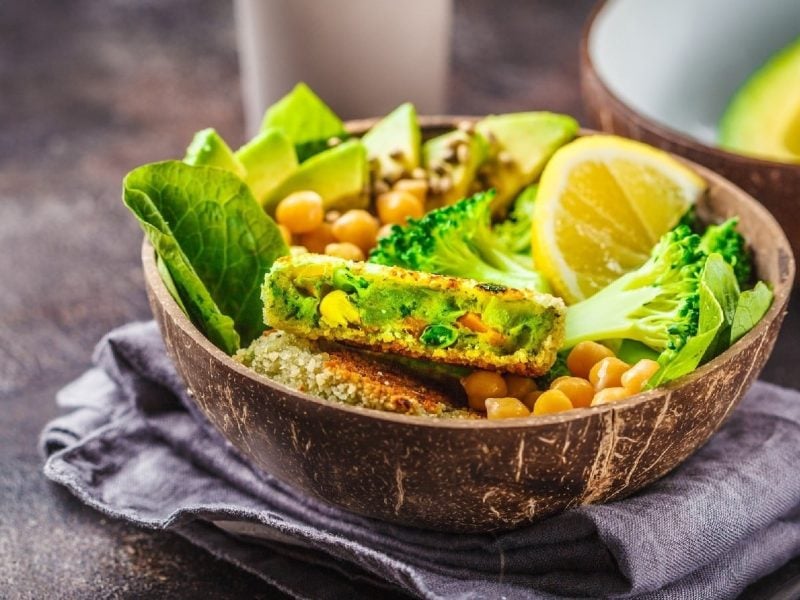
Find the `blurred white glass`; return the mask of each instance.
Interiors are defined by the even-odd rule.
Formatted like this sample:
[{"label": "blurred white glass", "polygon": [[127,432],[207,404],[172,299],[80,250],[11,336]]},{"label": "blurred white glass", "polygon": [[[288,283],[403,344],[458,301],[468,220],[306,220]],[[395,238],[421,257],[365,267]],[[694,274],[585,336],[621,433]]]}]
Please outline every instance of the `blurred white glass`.
[{"label": "blurred white glass", "polygon": [[257,131],[265,108],[285,94],[299,81],[304,81],[343,119],[383,115],[403,101],[413,101],[420,114],[442,113],[445,108],[453,0],[236,0],[236,21],[246,126],[250,136]]}]

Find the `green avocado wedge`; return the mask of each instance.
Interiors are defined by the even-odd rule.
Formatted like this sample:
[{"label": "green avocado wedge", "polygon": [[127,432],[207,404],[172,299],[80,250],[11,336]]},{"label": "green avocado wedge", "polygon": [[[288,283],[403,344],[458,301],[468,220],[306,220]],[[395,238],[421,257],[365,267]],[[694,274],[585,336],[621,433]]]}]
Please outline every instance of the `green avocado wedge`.
[{"label": "green avocado wedge", "polygon": [[369,199],[365,191],[368,185],[368,172],[365,148],[359,140],[352,139],[318,154],[309,159],[264,198],[263,207],[270,214],[274,214],[277,204],[284,198],[295,191],[310,190],[315,191],[322,197],[325,210],[346,210],[354,208],[366,208]]},{"label": "green avocado wedge", "polygon": [[276,258],[288,254],[288,249],[275,223],[263,211],[244,182],[229,171],[207,166],[191,166],[179,161],[167,161],[142,166],[128,173],[123,182],[123,202],[133,212],[170,275],[167,285],[178,295],[190,318],[213,343],[228,354],[232,354],[242,345],[247,345],[264,331],[260,290],[264,277]]},{"label": "green avocado wedge", "polygon": [[277,129],[283,132],[295,145],[298,159],[302,162],[314,155],[327,149],[330,138],[346,139],[347,135],[342,120],[303,82],[296,85],[289,93],[266,110],[261,126],[261,131]]},{"label": "green avocado wedge", "polygon": [[255,198],[261,203],[270,192],[286,179],[297,169],[299,165],[294,146],[290,140],[278,129],[269,129],[262,132],[236,151],[235,156],[244,167],[246,172],[244,179],[249,186]]},{"label": "green avocado wedge", "polygon": [[489,141],[490,157],[481,170],[487,181],[487,187],[496,188],[495,211],[502,214],[521,189],[537,180],[547,162],[557,149],[573,139],[578,132],[579,124],[575,119],[566,115],[546,112],[526,112],[487,116],[476,124],[476,130]]},{"label": "green avocado wedge", "polygon": [[375,180],[384,179],[387,183],[392,184],[404,175],[410,175],[412,171],[420,165],[421,134],[414,105],[410,103],[403,103],[369,130],[361,139],[367,151],[367,159],[373,167]]},{"label": "green avocado wedge", "polygon": [[425,142],[422,148],[423,161],[431,185],[429,202],[431,206],[438,207],[454,204],[470,194],[473,182],[475,182],[478,170],[488,156],[488,146],[483,136],[473,131],[466,131],[458,129],[435,137]]},{"label": "green avocado wedge", "polygon": [[777,161],[800,164],[800,36],[773,56],[746,81],[733,97],[720,120],[718,140],[721,146],[730,151]]},{"label": "green avocado wedge", "polygon": [[235,155],[223,138],[211,127],[197,132],[187,148],[183,162],[189,165],[198,166],[210,166],[227,170],[242,178],[246,175],[245,167]]}]

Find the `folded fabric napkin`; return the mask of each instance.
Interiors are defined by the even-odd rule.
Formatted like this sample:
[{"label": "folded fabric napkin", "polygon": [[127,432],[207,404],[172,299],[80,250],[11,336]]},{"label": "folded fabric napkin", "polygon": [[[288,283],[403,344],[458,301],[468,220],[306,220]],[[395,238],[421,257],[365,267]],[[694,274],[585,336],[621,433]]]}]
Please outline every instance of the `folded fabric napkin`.
[{"label": "folded fabric napkin", "polygon": [[[176,531],[201,547],[260,576],[287,593],[302,598],[353,598],[388,597],[404,593],[426,598],[732,598],[753,582],[800,554],[800,393],[758,382],[713,439],[675,471],[633,497],[621,501],[571,510],[526,528],[500,534],[455,535],[402,527],[357,516],[306,496],[249,465],[198,413],[168,358],[155,323],[133,323],[109,333],[95,349],[95,367],[58,393],[58,404],[72,411],[48,424],[41,439],[47,477],[68,487],[82,501],[109,515],[147,527]],[[251,537],[257,529],[265,539]]]}]

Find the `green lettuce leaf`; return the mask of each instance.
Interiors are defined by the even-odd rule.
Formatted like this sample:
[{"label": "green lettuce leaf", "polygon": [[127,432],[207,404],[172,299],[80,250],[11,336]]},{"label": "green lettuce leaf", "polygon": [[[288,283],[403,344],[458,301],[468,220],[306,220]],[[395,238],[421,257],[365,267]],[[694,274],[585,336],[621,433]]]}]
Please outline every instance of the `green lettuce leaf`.
[{"label": "green lettuce leaf", "polygon": [[699,285],[700,305],[700,322],[697,334],[688,339],[671,361],[664,365],[647,381],[647,388],[651,389],[669,381],[679,378],[695,370],[702,360],[708,349],[714,342],[720,328],[724,323],[724,316],[722,308],[707,284],[703,281]]},{"label": "green lettuce leaf", "polygon": [[123,201],[137,218],[170,274],[173,285],[192,320],[214,344],[230,354],[255,339],[264,329],[260,296],[260,287],[265,274],[277,257],[287,254],[288,249],[276,225],[263,211],[244,182],[232,173],[218,168],[187,165],[179,160],[143,165],[129,173],[123,181]]},{"label": "green lettuce leaf", "polygon": [[730,346],[730,334],[733,321],[740,294],[738,282],[733,268],[719,253],[711,253],[707,259],[705,264],[702,278],[709,288],[718,302],[723,314],[723,322],[719,329],[715,338],[707,350],[702,362],[706,362],[720,354]]},{"label": "green lettuce leaf", "polygon": [[724,279],[720,280],[721,273],[715,260],[709,265],[708,258],[699,285],[699,311],[698,330],[696,334],[688,339],[682,348],[649,379],[646,385],[646,389],[652,389],[694,371],[708,353],[709,349],[714,345],[721,328],[725,326],[725,314],[722,306],[714,291],[727,293],[724,283]]},{"label": "green lettuce leaf", "polygon": [[730,333],[730,344],[734,343],[754,327],[766,313],[770,307],[773,299],[773,293],[770,289],[763,281],[759,281],[753,289],[742,292],[736,307],[732,322]]},{"label": "green lettuce leaf", "polygon": [[181,298],[174,281],[165,262],[160,255],[156,255],[156,265],[159,273],[165,286],[172,297],[176,302],[184,313],[188,315],[188,311]]}]

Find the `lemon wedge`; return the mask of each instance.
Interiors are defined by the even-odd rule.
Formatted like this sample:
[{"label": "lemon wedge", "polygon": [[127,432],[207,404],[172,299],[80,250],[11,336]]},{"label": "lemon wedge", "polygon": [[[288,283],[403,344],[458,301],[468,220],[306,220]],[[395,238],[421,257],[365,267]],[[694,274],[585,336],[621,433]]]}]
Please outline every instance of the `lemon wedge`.
[{"label": "lemon wedge", "polygon": [[570,304],[588,297],[625,273],[641,266],[660,237],[675,226],[686,212],[704,193],[707,185],[702,178],[668,154],[642,143],[610,135],[593,135],[579,138],[558,150],[547,164],[541,176],[533,221],[533,252],[537,266],[550,281],[554,290]]}]

